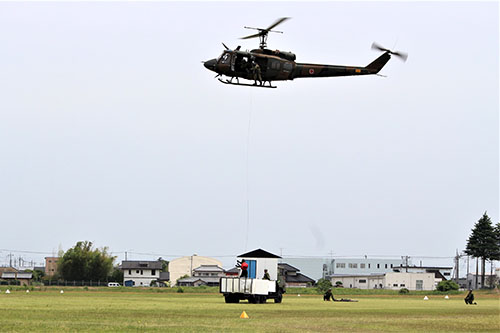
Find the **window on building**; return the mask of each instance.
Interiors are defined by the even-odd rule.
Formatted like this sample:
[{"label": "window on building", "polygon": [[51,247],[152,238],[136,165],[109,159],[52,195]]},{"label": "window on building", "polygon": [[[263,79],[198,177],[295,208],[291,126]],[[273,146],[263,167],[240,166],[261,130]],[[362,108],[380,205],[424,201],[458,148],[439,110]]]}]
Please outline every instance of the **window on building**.
[{"label": "window on building", "polygon": [[141,263],[140,262],[139,267],[148,267],[148,264],[146,263]]},{"label": "window on building", "polygon": [[128,272],[129,276],[130,275],[132,274],[130,269]]},{"label": "window on building", "polygon": [[345,268],[345,263],[336,263],[336,268]]},{"label": "window on building", "polygon": [[361,279],[357,282],[362,283],[366,283],[366,279]]},{"label": "window on building", "polygon": [[392,287],[398,287],[398,284],[396,283],[392,285],[394,286]]},{"label": "window on building", "polygon": [[363,263],[361,263],[360,266],[361,269],[364,269],[365,268],[365,264]]},{"label": "window on building", "polygon": [[156,271],[157,270],[153,269],[151,275],[154,275],[152,276],[156,275]]},{"label": "window on building", "polygon": [[416,290],[423,290],[423,280],[416,280]]},{"label": "window on building", "polygon": [[143,270],[142,271],[141,269],[140,274],[143,275]]},{"label": "window on building", "polygon": [[371,268],[371,264],[369,262],[368,267],[369,268]]},{"label": "window on building", "polygon": [[136,270],[136,274],[140,273],[139,272],[139,270]]},{"label": "window on building", "polygon": [[349,265],[349,268],[357,268],[357,263],[349,263],[348,267]]},{"label": "window on building", "polygon": [[405,284],[400,284],[400,287],[405,287]]},{"label": "window on building", "polygon": [[390,264],[390,267],[393,268],[393,264]]},{"label": "window on building", "polygon": [[380,264],[377,264],[377,268],[380,268]]},{"label": "window on building", "polygon": [[450,276],[450,273],[448,272],[443,273],[444,276]]},{"label": "window on building", "polygon": [[386,263],[385,266],[386,270],[388,267],[388,265]]}]

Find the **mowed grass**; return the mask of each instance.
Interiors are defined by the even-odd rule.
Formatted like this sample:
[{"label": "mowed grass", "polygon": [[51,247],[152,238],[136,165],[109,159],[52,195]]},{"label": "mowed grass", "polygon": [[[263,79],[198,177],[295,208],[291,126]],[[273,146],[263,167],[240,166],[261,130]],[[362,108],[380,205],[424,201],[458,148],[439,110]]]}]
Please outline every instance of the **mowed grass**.
[{"label": "mowed grass", "polygon": [[[500,300],[498,294],[476,295],[477,306],[465,306],[462,295],[453,295],[446,301],[443,296],[430,295],[428,301],[424,301],[421,296],[356,296],[358,303],[324,302],[319,295],[297,296],[286,295],[282,304],[274,304],[271,300],[266,304],[249,304],[245,301],[238,304],[225,304],[222,296],[218,294],[193,294],[126,292],[68,290],[63,294],[56,290],[26,292],[21,290],[0,294],[0,332],[24,332],[28,331],[45,332],[77,331],[90,332],[227,332],[231,331],[246,332],[398,332],[422,331],[429,332],[477,332],[500,331]],[[246,311],[250,319],[239,319],[241,311]]]}]

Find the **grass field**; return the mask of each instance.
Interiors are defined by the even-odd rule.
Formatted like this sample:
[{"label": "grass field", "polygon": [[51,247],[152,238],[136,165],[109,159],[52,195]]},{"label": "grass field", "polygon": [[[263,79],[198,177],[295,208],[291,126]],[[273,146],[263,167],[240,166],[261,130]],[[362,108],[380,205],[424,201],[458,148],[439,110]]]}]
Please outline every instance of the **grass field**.
[{"label": "grass field", "polygon": [[[498,294],[476,294],[477,306],[465,306],[462,295],[451,295],[449,300],[445,300],[443,295],[430,295],[428,301],[424,301],[422,296],[372,295],[356,295],[357,303],[324,302],[319,295],[286,295],[282,304],[275,304],[270,301],[266,304],[225,304],[222,296],[217,294],[173,293],[145,292],[130,290],[119,292],[108,290],[88,291],[81,289],[67,289],[63,295],[56,288],[39,291],[35,290],[28,293],[20,289],[7,294],[3,291],[0,295],[0,332],[24,332],[28,331],[47,332],[74,331],[101,332],[163,332],[167,331],[178,332],[328,332],[336,331],[349,332],[409,332],[414,331],[437,332],[477,332],[500,331],[500,299]],[[241,311],[246,311],[250,319],[239,319]]]}]

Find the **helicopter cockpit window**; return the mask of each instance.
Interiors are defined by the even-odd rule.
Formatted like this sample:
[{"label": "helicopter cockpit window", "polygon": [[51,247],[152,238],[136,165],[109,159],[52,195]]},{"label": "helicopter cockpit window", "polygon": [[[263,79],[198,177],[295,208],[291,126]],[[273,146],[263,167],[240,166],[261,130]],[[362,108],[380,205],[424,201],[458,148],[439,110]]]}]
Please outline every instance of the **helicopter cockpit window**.
[{"label": "helicopter cockpit window", "polygon": [[220,63],[224,64],[229,63],[230,58],[230,54],[229,53],[225,53],[221,56]]},{"label": "helicopter cockpit window", "polygon": [[286,72],[291,72],[293,67],[291,63],[287,62],[285,64],[284,62],[283,69]]}]

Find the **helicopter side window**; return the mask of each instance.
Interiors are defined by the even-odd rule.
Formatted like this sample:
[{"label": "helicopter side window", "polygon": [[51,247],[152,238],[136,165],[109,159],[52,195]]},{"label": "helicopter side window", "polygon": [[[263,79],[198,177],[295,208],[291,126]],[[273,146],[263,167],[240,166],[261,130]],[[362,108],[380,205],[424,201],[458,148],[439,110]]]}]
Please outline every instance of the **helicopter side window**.
[{"label": "helicopter side window", "polygon": [[222,63],[220,64],[225,64],[229,62],[230,58],[230,54],[228,53],[224,53],[221,58],[220,62]]},{"label": "helicopter side window", "polygon": [[286,72],[291,72],[293,67],[291,63],[289,62],[285,62],[283,66],[283,70]]},{"label": "helicopter side window", "polygon": [[270,64],[270,68],[274,70],[280,70],[280,62],[275,60],[271,60]]}]

